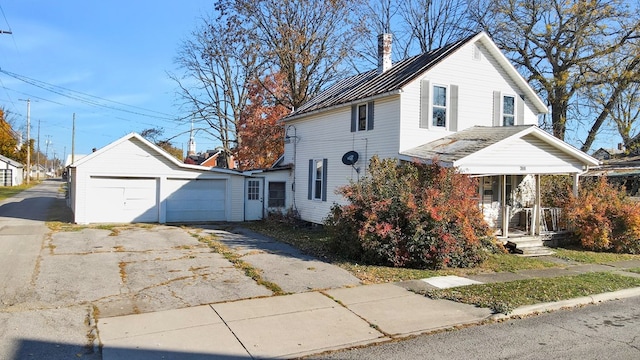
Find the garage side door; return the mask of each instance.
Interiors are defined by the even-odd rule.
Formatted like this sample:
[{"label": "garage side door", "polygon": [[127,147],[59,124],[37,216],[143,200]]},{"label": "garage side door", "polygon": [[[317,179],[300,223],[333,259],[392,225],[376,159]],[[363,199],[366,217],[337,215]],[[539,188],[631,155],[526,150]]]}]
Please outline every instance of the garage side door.
[{"label": "garage side door", "polygon": [[226,221],[226,180],[216,179],[191,179],[187,180],[183,179],[167,179],[168,188],[172,190],[166,201],[166,222],[189,222],[212,221]]},{"label": "garage side door", "polygon": [[152,178],[95,177],[91,177],[88,184],[86,209],[88,222],[120,222],[124,223],[135,222],[158,222],[157,180]]}]

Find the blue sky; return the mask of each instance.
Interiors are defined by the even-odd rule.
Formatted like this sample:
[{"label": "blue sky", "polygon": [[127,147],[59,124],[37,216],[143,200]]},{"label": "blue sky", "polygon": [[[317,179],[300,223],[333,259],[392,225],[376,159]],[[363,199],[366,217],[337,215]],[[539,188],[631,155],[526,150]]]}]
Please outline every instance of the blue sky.
[{"label": "blue sky", "polygon": [[[186,148],[190,124],[169,120],[181,117],[175,94],[178,86],[168,77],[166,72],[177,72],[174,60],[181,44],[211,11],[212,0],[163,1],[139,0],[82,1],[78,0],[51,1],[39,0],[0,0],[0,30],[11,30],[13,35],[0,33],[0,106],[14,114],[14,127],[24,131],[26,127],[27,104],[23,99],[31,99],[31,137],[37,141],[39,127],[41,152],[45,153],[47,141],[51,142],[47,154],[60,158],[71,153],[72,143],[72,119],[75,112],[75,154],[87,154],[94,148],[100,148],[129,133],[153,127],[164,127],[164,137],[185,133],[174,140],[174,146]],[[216,147],[214,140],[196,137],[198,151]]]}]

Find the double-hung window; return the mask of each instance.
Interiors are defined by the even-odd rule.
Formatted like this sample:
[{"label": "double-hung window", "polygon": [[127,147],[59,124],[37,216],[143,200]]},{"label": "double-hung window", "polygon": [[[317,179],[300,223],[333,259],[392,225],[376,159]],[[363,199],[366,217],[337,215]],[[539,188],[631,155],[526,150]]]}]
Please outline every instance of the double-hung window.
[{"label": "double-hung window", "polygon": [[515,126],[515,97],[510,95],[504,95],[502,103],[502,126]]},{"label": "double-hung window", "polygon": [[509,126],[524,125],[525,107],[524,97],[520,95],[505,93],[501,91],[494,91],[493,100],[493,126]]},{"label": "double-hung window", "polygon": [[309,171],[308,194],[308,199],[311,200],[327,201],[327,159],[310,159],[309,162]]},{"label": "double-hung window", "polygon": [[432,108],[432,125],[435,127],[447,127],[447,88],[444,86],[434,85],[432,91],[433,89]]},{"label": "double-hung window", "polygon": [[322,197],[323,179],[324,169],[322,161],[316,159],[315,164],[314,181],[314,185],[313,198],[319,201]]},{"label": "double-hung window", "polygon": [[366,104],[363,104],[358,106],[358,131],[363,131],[367,130],[367,108]]},{"label": "double-hung window", "polygon": [[419,127],[425,129],[442,129],[450,131],[457,131],[458,113],[458,86],[454,84],[435,84],[428,79],[422,79],[420,85],[420,120]]},{"label": "double-hung window", "polygon": [[369,102],[352,106],[351,113],[351,132],[368,131],[373,130],[374,124],[374,102]]}]

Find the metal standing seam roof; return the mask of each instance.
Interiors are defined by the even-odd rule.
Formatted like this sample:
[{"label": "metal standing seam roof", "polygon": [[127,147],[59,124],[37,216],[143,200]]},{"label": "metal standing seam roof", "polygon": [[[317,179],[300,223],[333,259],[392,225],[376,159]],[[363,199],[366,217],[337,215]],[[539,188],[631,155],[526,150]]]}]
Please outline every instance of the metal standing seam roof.
[{"label": "metal standing seam roof", "polygon": [[488,147],[510,137],[536,125],[520,125],[518,126],[492,127],[476,126],[463,130],[445,137],[402,152],[401,155],[416,158],[428,160],[438,158],[441,162],[454,163],[454,162]]},{"label": "metal standing seam roof", "polygon": [[340,81],[316,96],[289,115],[285,120],[310,112],[375,96],[399,90],[409,82],[413,80],[435,65],[479,34],[478,33],[437,49],[406,59],[394,64],[391,68],[383,73],[373,70],[355,75]]}]

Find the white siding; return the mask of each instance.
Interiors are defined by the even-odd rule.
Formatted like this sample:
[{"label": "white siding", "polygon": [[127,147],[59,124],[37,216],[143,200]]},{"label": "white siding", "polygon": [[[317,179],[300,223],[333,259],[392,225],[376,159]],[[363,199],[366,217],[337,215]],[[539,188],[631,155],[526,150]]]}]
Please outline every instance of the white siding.
[{"label": "white siding", "polygon": [[[430,84],[453,85],[458,85],[457,129],[458,131],[474,126],[492,126],[494,110],[493,99],[494,91],[498,91],[505,95],[515,95],[519,101],[521,92],[483,46],[478,41],[478,47],[482,53],[481,60],[473,60],[473,52],[474,44],[467,44],[428,71],[424,76],[418,78],[404,87],[402,97],[402,104],[401,108],[402,116],[399,151],[403,151],[449,135],[451,132],[441,129],[426,129],[420,128],[420,84],[422,79],[428,79]],[[528,104],[524,109],[524,124],[537,124],[538,120],[535,112]]]},{"label": "white siding", "polygon": [[556,174],[581,173],[583,164],[575,158],[539,139],[532,135],[528,135],[508,142],[500,143],[471,155],[461,160],[457,165],[461,172],[469,174]]},{"label": "white siding", "polygon": [[171,179],[192,180],[198,179],[209,180],[223,180],[227,185],[225,192],[225,221],[242,221],[244,209],[243,200],[243,176],[203,169],[190,169],[179,166],[135,137],[131,137],[125,141],[121,141],[96,153],[71,168],[70,175],[70,206],[74,213],[74,221],[78,223],[101,222],[97,216],[100,210],[99,204],[95,203],[92,193],[96,191],[92,186],[91,178],[96,177],[141,179],[139,178],[153,179],[157,182],[158,216],[157,221],[164,223],[167,219],[167,200],[176,189],[170,183]]},{"label": "white siding", "polygon": [[[293,194],[292,190],[293,178],[293,169],[284,169],[280,170],[266,171],[265,172],[254,174],[254,177],[264,178],[264,213],[267,214],[271,211],[280,211],[285,212],[289,209],[293,209]],[[283,209],[276,208],[269,208],[268,204],[269,202],[269,182],[285,182],[285,204]]]},{"label": "white siding", "polygon": [[[382,157],[398,157],[399,127],[399,95],[380,100],[374,100],[374,129],[367,131],[351,132],[351,106],[347,105],[321,114],[290,122],[295,127],[298,138],[296,145],[295,188],[294,194],[297,207],[301,216],[305,220],[321,224],[334,203],[343,203],[344,199],[335,193],[335,189],[348,184],[350,180],[356,180],[365,174],[368,161],[375,153]],[[309,159],[327,159],[327,201],[308,200],[308,163]],[[344,165],[341,160],[343,155],[351,149],[359,153],[359,160],[353,167]],[[293,152],[292,143],[286,150]],[[360,168],[360,175],[354,168]]]}]

